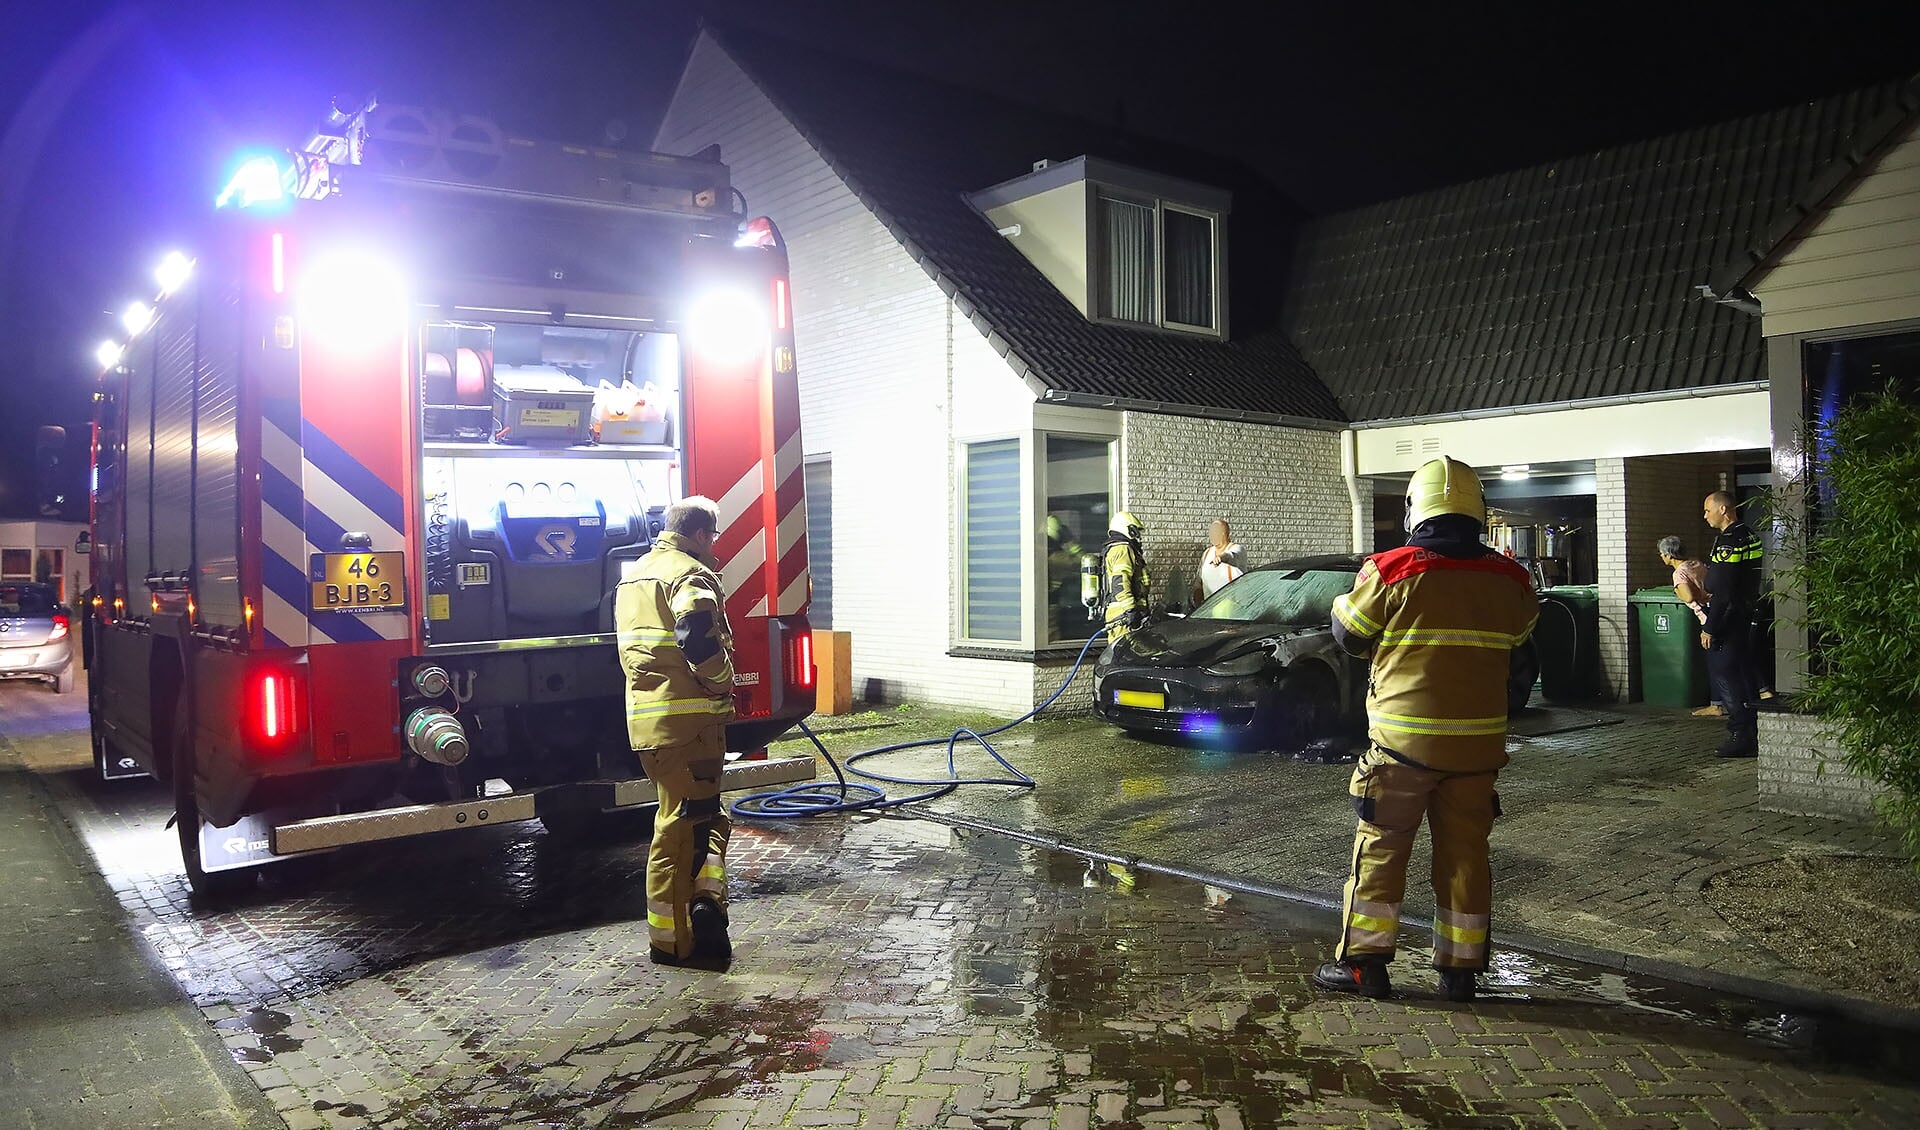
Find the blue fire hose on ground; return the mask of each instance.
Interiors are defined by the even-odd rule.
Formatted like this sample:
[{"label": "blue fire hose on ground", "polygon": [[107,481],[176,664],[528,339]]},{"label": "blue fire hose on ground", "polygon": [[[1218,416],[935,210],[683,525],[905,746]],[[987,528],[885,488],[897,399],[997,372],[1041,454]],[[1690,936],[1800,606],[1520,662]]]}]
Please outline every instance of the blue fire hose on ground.
[{"label": "blue fire hose on ground", "polygon": [[[953,792],[963,785],[1000,785],[1025,788],[1036,788],[1036,782],[1001,755],[988,739],[1038,716],[1059,698],[1076,677],[1093,643],[1107,633],[1102,627],[1087,640],[1064,681],[1045,701],[1024,715],[989,730],[977,731],[963,726],[949,735],[886,745],[849,755],[843,768],[804,721],[798,726],[832,768],[836,783],[813,782],[774,792],[747,796],[729,806],[734,817],[764,820],[796,819],[839,813],[885,810],[936,799]],[[942,778],[903,777],[857,768],[857,763],[883,755],[911,749],[942,745],[947,746],[947,775]],[[1002,777],[960,777],[956,766],[957,751],[962,741],[974,741],[1011,775]],[[878,786],[848,779],[846,773],[889,784],[925,787],[927,791],[904,796],[890,796]]]}]

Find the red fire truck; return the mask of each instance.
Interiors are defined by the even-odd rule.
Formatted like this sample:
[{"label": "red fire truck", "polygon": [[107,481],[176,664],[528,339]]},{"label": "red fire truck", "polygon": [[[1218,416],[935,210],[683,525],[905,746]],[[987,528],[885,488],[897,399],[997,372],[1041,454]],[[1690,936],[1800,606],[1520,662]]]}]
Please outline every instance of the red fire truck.
[{"label": "red fire truck", "polygon": [[[237,166],[194,259],[170,256],[161,295],[102,378],[94,436],[92,600],[85,638],[95,759],[107,777],[145,772],[172,784],[184,867],[195,892],[231,889],[264,862],[345,845],[536,818],[555,828],[654,799],[628,743],[612,609],[614,587],[649,549],[671,501],[701,493],[720,505],[718,545],[736,648],[736,711],[728,749],[754,752],[811,711],[814,696],[797,381],[785,249],[770,220],[747,220],[716,148],[691,158],[546,144],[506,135],[482,119],[374,105],[331,118],[301,150],[255,155]],[[728,789],[811,779],[812,758],[766,760],[762,752],[729,762]]]}]

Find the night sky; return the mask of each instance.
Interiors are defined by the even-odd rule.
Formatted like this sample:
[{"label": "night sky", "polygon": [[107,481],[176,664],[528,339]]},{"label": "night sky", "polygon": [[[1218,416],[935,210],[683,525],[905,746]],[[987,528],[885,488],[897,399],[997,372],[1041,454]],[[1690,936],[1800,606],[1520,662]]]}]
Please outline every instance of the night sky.
[{"label": "night sky", "polygon": [[1333,210],[1920,72],[1920,3],[1506,5],[1306,3],[1231,4],[1107,3],[753,0],[363,2],[18,3],[9,3],[0,95],[0,481],[0,516],[31,511],[22,475],[34,425],[55,422],[83,431],[97,342],[118,330],[114,311],[152,291],[149,272],[165,250],[182,245],[234,152],[246,144],[298,145],[335,95],[424,103],[491,116],[515,132],[583,142],[648,144],[702,13],[832,50],[1103,120],[1245,158],[1311,211]]}]

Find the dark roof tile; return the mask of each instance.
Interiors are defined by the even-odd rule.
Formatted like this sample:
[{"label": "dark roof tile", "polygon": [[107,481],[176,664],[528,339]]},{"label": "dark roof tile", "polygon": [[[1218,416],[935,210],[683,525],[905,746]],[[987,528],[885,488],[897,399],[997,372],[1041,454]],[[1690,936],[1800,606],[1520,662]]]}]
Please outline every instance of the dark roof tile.
[{"label": "dark roof tile", "polygon": [[1300,235],[1284,321],[1293,342],[1353,419],[1387,419],[1759,380],[1766,374],[1758,320],[1726,306],[1704,303],[1695,292],[1715,268],[1757,244],[1870,123],[1882,126],[1905,84],[1890,83],[1815,102],[1455,185],[1315,220]]},{"label": "dark roof tile", "polygon": [[[707,30],[942,287],[977,312],[975,321],[1018,370],[1030,370],[1044,387],[1075,396],[1169,405],[1203,414],[1343,420],[1336,401],[1284,334],[1280,319],[1284,255],[1300,213],[1275,190],[1242,164],[985,94],[818,53],[785,41],[711,24]],[[1038,158],[1067,159],[1085,154],[1222,188],[1234,194],[1228,262],[1229,342],[1090,322],[967,201],[967,195],[1024,174]]]}]

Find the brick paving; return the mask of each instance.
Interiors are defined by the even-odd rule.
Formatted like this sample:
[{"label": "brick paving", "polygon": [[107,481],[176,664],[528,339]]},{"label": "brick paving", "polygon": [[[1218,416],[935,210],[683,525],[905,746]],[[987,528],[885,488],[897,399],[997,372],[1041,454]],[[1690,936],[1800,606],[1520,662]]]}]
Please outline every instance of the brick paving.
[{"label": "brick paving", "polygon": [[[225,1047],[129,930],[125,912],[55,808],[47,784],[23,766],[5,732],[22,732],[24,694],[46,694],[38,683],[0,685],[0,874],[0,1052],[0,1126],[33,1130],[166,1126],[263,1130],[281,1122],[229,1057]],[[22,739],[44,747],[44,734]]]},{"label": "brick paving", "polygon": [[[1764,812],[1759,808],[1754,760],[1719,760],[1710,755],[1725,726],[1673,710],[1628,705],[1607,711],[1534,710],[1525,727],[1552,730],[1555,724],[1608,723],[1509,741],[1511,763],[1498,782],[1504,813],[1494,833],[1495,927],[1588,947],[1816,991],[1847,992],[1848,987],[1796,966],[1720,917],[1702,898],[1702,886],[1728,870],[1793,854],[1862,854],[1898,859],[1896,840],[1870,823]],[[1338,900],[1347,865],[1353,813],[1345,792],[1351,765],[1307,763],[1266,753],[1227,753],[1131,738],[1089,717],[1022,725],[994,744],[1042,784],[1035,791],[974,787],[927,805],[928,809],[1134,858]],[[891,756],[864,764],[891,773],[943,770],[945,750]],[[1424,836],[1409,871],[1407,912],[1431,913]],[[838,754],[914,736],[910,727],[827,739]],[[964,756],[962,771],[995,769],[982,753]],[[1881,1002],[1920,1010],[1920,1001]]]},{"label": "brick paving", "polygon": [[1915,1045],[1884,1033],[1790,1025],[1765,1007],[1583,966],[1503,953],[1496,995],[1467,1008],[1438,1001],[1420,949],[1396,966],[1398,997],[1385,1003],[1322,995],[1306,983],[1332,927],[1320,911],[1108,866],[922,820],[845,820],[740,828],[734,856],[737,965],[727,977],[659,969],[647,963],[638,842],[564,846],[528,824],[351,851],[279,876],[242,904],[211,910],[190,905],[164,824],[166,801],[151,784],[107,788],[70,769],[84,742],[53,730],[25,760],[92,851],[128,922],[289,1127],[885,1126],[890,1127],[1908,1126],[1920,1121]]}]

